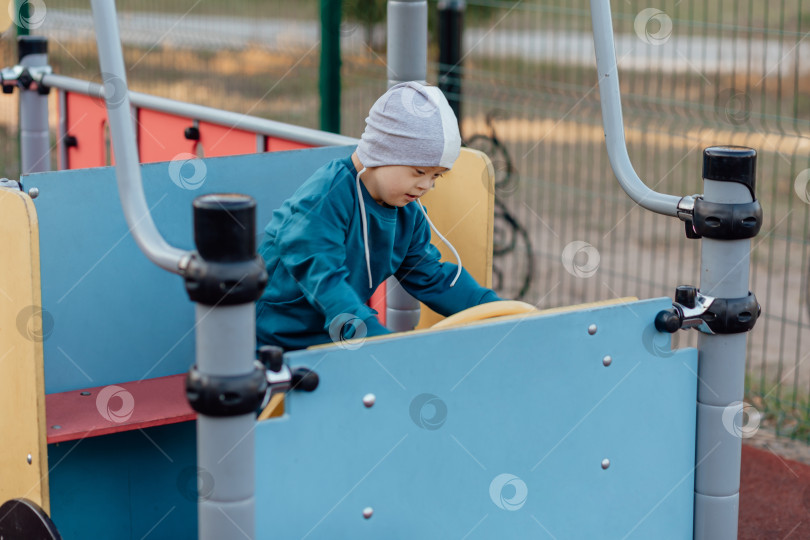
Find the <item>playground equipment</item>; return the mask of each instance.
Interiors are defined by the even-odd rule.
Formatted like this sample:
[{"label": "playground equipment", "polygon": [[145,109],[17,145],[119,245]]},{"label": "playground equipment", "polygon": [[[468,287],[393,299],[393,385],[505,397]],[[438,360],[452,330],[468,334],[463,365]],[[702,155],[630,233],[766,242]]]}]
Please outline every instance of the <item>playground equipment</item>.
[{"label": "playground equipment", "polygon": [[[205,195],[194,202],[195,252],[191,252],[189,203],[195,193],[172,184],[165,163],[139,166],[113,4],[93,1],[119,189],[126,222],[113,207],[112,169],[99,169],[29,175],[22,180],[40,193],[35,205],[23,191],[1,190],[5,230],[22,230],[6,237],[4,248],[23,255],[3,269],[3,290],[14,290],[16,301],[2,310],[3,328],[20,328],[20,316],[30,306],[44,306],[27,339],[23,331],[3,348],[20,346],[29,362],[11,362],[17,381],[28,381],[4,407],[27,432],[0,464],[22,488],[2,498],[35,497],[67,538],[141,536],[160,530],[160,536],[215,538],[262,537],[523,537],[546,533],[554,537],[735,538],[736,530],[745,334],[755,323],[759,308],[747,289],[749,239],[758,231],[762,217],[754,196],[754,151],[734,148],[707,149],[704,155],[705,195],[681,198],[652,192],[634,173],[623,143],[621,111],[608,1],[591,1],[608,154],[622,186],[642,207],[684,220],[688,234],[703,237],[701,289],[679,288],[676,299],[630,300],[554,313],[534,313],[412,333],[285,354],[260,367],[255,364],[251,295],[262,286],[262,267],[253,260],[252,236],[270,213],[319,164],[352,150],[338,147],[200,160],[206,171]],[[165,393],[189,367],[192,348],[198,357],[189,379],[197,432],[181,421],[188,407],[156,428],[141,424],[96,438],[92,430],[46,448],[45,394],[70,394],[113,425],[153,399],[125,381],[165,376]],[[390,2],[389,67],[403,79],[425,79],[426,2]],[[288,392],[282,417],[256,423],[254,411],[270,389],[288,388],[296,365],[308,366],[321,380],[314,393]],[[688,326],[702,329],[698,349],[671,350],[668,333]],[[182,276],[195,307],[193,315],[174,278],[157,267]],[[492,182],[492,169],[474,152],[469,157]],[[236,189],[258,200],[259,218],[249,196],[211,195]],[[227,242],[215,241],[205,222],[226,233]],[[149,265],[127,236],[128,230],[155,267]],[[107,388],[115,388],[121,404],[113,405]]]}]

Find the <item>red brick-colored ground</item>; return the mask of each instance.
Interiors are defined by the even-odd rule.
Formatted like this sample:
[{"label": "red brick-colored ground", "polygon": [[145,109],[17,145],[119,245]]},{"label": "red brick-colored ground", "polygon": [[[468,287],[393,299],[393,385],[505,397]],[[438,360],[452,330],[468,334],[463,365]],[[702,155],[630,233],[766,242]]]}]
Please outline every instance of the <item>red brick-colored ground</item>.
[{"label": "red brick-colored ground", "polygon": [[784,459],[769,451],[743,444],[740,497],[739,540],[789,540],[810,539],[810,466],[794,461]]}]

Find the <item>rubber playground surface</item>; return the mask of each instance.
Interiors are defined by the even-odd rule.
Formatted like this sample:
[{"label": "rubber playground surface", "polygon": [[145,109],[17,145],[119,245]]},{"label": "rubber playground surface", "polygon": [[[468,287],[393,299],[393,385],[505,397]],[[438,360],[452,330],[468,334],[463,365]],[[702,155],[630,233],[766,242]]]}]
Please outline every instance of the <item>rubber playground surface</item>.
[{"label": "rubber playground surface", "polygon": [[738,540],[785,539],[810,539],[810,465],[783,458],[773,452],[744,444],[742,448],[742,462]]}]

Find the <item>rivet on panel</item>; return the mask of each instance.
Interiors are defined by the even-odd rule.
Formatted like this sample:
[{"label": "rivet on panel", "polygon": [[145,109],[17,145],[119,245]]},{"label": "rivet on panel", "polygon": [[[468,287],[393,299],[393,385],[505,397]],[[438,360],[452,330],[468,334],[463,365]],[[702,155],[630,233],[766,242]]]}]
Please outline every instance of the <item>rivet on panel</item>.
[{"label": "rivet on panel", "polygon": [[607,355],[603,357],[602,362],[605,367],[610,366],[612,362],[612,357],[609,355]]},{"label": "rivet on panel", "polygon": [[370,393],[364,396],[362,401],[365,406],[365,407],[369,408],[373,406],[376,402],[376,398],[374,394]]},{"label": "rivet on panel", "polygon": [[588,328],[588,332],[590,335],[594,335],[597,331],[597,327],[596,324],[590,324]]},{"label": "rivet on panel", "polygon": [[26,460],[29,465],[32,464],[32,456],[29,452],[29,454],[27,454],[27,458]]},{"label": "rivet on panel", "polygon": [[363,511],[363,515],[365,519],[369,519],[373,514],[373,508],[371,507],[365,507]]},{"label": "rivet on panel", "polygon": [[610,465],[610,460],[606,458],[602,460],[601,465],[602,469],[608,469]]}]

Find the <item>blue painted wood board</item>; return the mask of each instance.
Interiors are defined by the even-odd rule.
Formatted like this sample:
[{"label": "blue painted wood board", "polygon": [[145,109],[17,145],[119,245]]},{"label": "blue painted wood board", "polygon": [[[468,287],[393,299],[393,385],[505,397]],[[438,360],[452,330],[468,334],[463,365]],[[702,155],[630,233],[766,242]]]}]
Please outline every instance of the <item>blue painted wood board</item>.
[{"label": "blue painted wood board", "polygon": [[186,423],[158,427],[50,445],[48,449],[51,516],[64,540],[167,538],[176,540],[197,538],[197,494],[198,478],[202,478],[205,486],[206,477],[197,474],[195,422]]},{"label": "blue painted wood board", "polygon": [[[357,539],[628,538],[683,539],[692,537],[697,354],[694,349],[669,351],[670,336],[654,331],[654,315],[672,304],[663,298],[629,304],[491,323],[433,333],[417,333],[363,344],[355,350],[333,348],[289,353],[290,363],[312,366],[321,376],[321,386],[313,393],[292,393],[286,401],[286,416],[257,425],[257,530],[260,538]],[[361,398],[371,392],[377,399],[372,408],[365,407]],[[361,515],[366,506],[374,509],[370,520]],[[610,367],[602,365],[605,354],[613,357]],[[598,326],[594,336],[586,332],[590,323]],[[603,459],[611,460],[608,469],[601,468]]]},{"label": "blue painted wood board", "polygon": [[[32,174],[24,178],[25,188],[38,187],[40,195],[35,201],[39,220],[43,308],[50,317],[50,331],[44,343],[46,392],[51,393],[186,372],[194,360],[194,308],[187,296],[181,278],[155,267],[138,249],[126,225],[120,205],[113,167]],[[258,201],[257,231],[259,235],[277,207],[320,166],[332,159],[349,155],[354,147],[331,147],[295,151],[203,159],[205,177],[194,190],[184,189],[171,180],[168,162],[142,165],[143,187],[157,227],[170,244],[185,249],[193,249],[192,200],[202,193],[235,192],[250,194]],[[191,163],[182,173],[189,178],[196,172]]]}]

